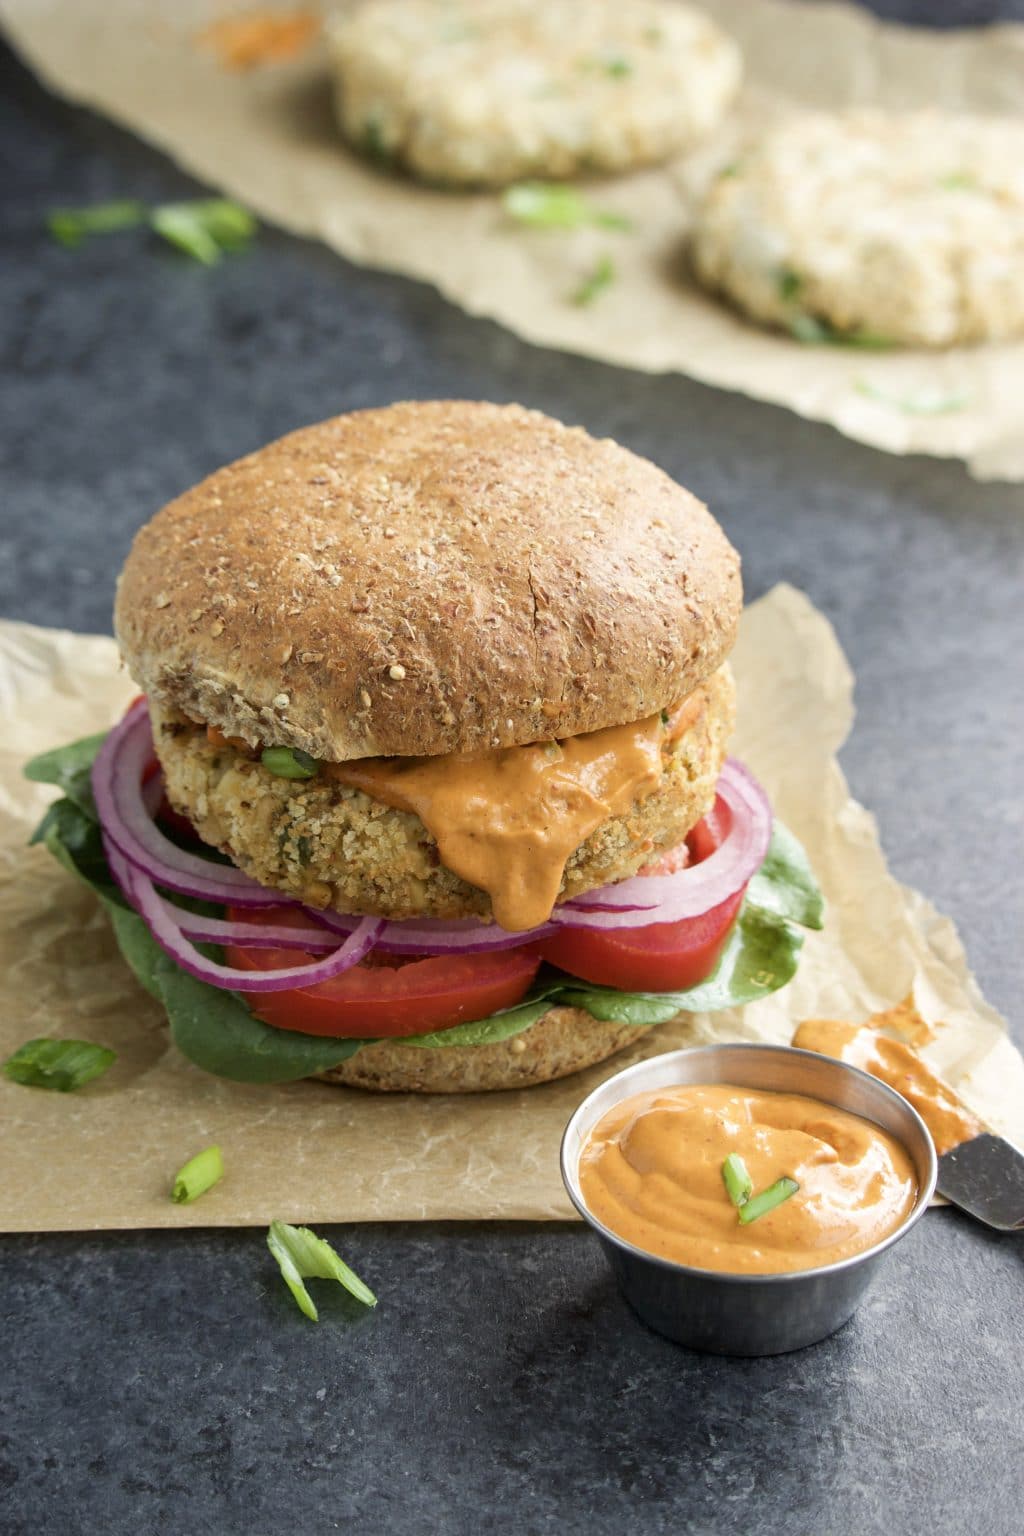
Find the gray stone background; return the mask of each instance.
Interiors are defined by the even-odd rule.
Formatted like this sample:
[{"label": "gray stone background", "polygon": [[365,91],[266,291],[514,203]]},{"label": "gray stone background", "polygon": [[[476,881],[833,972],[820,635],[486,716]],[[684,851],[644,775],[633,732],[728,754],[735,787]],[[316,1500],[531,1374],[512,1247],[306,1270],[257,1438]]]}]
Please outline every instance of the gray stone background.
[{"label": "gray stone background", "polygon": [[[211,1535],[350,1532],[642,1532],[1017,1536],[1024,1492],[1024,1372],[1019,1341],[1023,1240],[995,1238],[951,1212],[931,1213],[892,1256],[884,1282],[847,1329],[811,1351],[763,1362],[692,1356],[646,1332],[620,1302],[589,1235],[572,1225],[360,1226],[327,1233],[382,1299],[372,1316],[321,1289],[319,1328],[296,1311],[256,1231],[9,1237],[1,1240],[0,1533]],[[857,673],[857,724],[842,759],[856,795],[875,811],[894,871],[955,917],[982,986],[1018,1034],[1024,980],[1021,785],[1024,487],[974,484],[955,463],[885,457],[775,409],[675,378],[651,378],[532,348],[409,281],[355,269],[320,247],[265,229],[249,252],[208,272],[133,234],[64,252],[41,233],[47,209],[131,195],[159,202],[199,190],[170,163],[103,121],[51,98],[4,52],[0,104],[2,483],[0,613],[41,623],[108,631],[114,577],[134,531],[159,505],[219,464],[303,422],[400,396],[517,399],[616,438],[654,459],[710,503],[742,553],[749,598],[783,578],[803,587],[833,621]],[[1024,18],[1024,4],[883,1],[879,13],[935,26]]]}]

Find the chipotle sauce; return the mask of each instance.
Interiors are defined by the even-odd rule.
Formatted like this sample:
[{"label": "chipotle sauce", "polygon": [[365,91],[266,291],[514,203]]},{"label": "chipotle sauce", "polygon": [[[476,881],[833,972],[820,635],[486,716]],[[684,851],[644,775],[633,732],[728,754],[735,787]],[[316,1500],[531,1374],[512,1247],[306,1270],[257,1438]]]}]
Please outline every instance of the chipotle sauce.
[{"label": "chipotle sauce", "polygon": [[[606,1228],[642,1250],[687,1266],[726,1273],[765,1274],[803,1270],[830,1264],[872,1247],[900,1226],[914,1208],[918,1187],[913,1161],[899,1142],[875,1124],[825,1102],[804,1096],[720,1084],[683,1086],[641,1093],[625,1100],[599,1120],[584,1146],[579,1167],[580,1191],[589,1210]],[[787,1175],[798,1182],[798,1192],[749,1225],[741,1224],[723,1183],[722,1164],[732,1152],[744,1159],[756,1192]]]}]

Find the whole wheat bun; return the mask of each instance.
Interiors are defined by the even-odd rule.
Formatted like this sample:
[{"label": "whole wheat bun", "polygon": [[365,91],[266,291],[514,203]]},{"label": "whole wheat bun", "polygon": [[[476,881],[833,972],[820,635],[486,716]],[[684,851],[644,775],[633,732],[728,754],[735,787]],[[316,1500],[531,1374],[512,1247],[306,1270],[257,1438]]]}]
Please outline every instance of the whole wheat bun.
[{"label": "whole wheat bun", "polygon": [[525,1031],[506,1040],[487,1045],[432,1048],[404,1045],[399,1039],[366,1046],[337,1067],[317,1075],[325,1081],[381,1092],[466,1093],[527,1087],[569,1075],[601,1061],[648,1033],[648,1028],[597,1020],[585,1011],[571,1007],[553,1007]]},{"label": "whole wheat bun", "polygon": [[718,668],[733,644],[742,601],[738,557],[705,507],[655,466],[617,445],[518,406],[446,401],[405,403],[347,415],[298,431],[214,473],[159,512],[138,534],[120,579],[114,625],[128,670],[152,700],[257,746],[281,743],[336,762],[367,755],[432,755],[565,737],[640,718],[677,703]]}]

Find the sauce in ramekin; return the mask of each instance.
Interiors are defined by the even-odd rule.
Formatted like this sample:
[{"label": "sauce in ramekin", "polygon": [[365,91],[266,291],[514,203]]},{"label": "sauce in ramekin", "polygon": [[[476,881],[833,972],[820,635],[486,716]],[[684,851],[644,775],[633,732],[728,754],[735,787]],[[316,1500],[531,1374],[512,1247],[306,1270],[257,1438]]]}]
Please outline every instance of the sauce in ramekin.
[{"label": "sauce in ramekin", "polygon": [[[902,1225],[914,1207],[918,1189],[915,1167],[903,1145],[876,1124],[825,1102],[800,1095],[716,1084],[680,1086],[637,1094],[618,1104],[597,1123],[584,1145],[579,1168],[580,1190],[590,1213],[610,1231],[646,1252],[695,1268],[737,1274],[772,1274],[826,1266],[872,1247]],[[765,1214],[744,1225],[723,1181],[723,1163],[732,1153],[743,1159],[755,1195],[785,1177],[797,1181],[797,1191]]]}]

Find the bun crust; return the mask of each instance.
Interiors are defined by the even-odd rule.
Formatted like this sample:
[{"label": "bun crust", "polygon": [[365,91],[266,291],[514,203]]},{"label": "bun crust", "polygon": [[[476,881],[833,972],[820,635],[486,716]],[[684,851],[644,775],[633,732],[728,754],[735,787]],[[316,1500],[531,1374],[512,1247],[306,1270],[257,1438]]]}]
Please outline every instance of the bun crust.
[{"label": "bun crust", "polygon": [[732,646],[742,604],[738,557],[705,507],[655,466],[613,443],[519,407],[452,401],[412,402],[345,415],[297,432],[218,471],[162,510],[138,533],[119,583],[114,628],[135,682],[163,709],[175,709],[256,746],[280,743],[335,762],[369,755],[435,755],[575,735],[649,715],[686,697],[718,668]]},{"label": "bun crust", "polygon": [[525,1031],[504,1041],[478,1046],[428,1048],[403,1045],[399,1040],[366,1046],[333,1070],[317,1075],[325,1081],[381,1092],[464,1093],[523,1088],[572,1074],[603,1060],[647,1033],[649,1028],[599,1021],[583,1010],[570,1007],[554,1007]]}]

